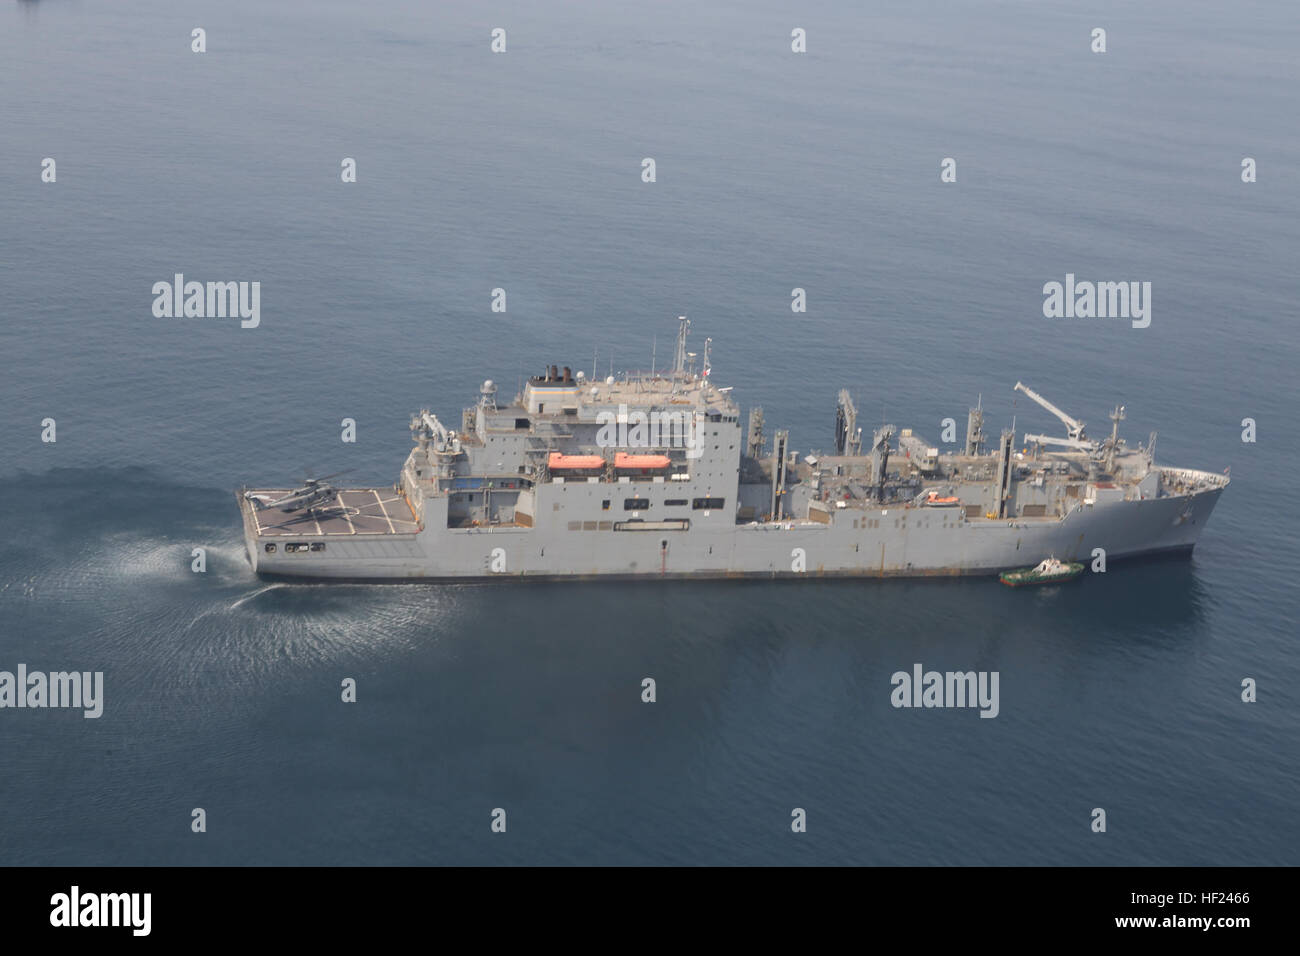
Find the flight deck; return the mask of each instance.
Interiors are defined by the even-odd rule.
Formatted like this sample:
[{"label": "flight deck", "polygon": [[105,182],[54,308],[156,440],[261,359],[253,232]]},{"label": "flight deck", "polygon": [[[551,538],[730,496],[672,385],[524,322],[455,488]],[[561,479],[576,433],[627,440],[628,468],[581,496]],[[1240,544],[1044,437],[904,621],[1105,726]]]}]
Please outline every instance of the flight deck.
[{"label": "flight deck", "polygon": [[266,537],[279,536],[290,537],[310,535],[337,536],[401,534],[416,534],[421,528],[405,496],[389,488],[340,489],[335,499],[326,505],[289,512],[278,508],[257,508],[253,502],[254,498],[270,503],[292,494],[290,489],[250,489],[247,509],[257,535]]}]

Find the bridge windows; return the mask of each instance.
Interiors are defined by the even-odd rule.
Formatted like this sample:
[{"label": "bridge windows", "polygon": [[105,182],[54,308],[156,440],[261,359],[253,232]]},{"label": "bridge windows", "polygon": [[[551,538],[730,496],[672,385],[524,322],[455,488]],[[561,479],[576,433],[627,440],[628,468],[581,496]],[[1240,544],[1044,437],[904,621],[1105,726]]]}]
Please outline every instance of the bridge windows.
[{"label": "bridge windows", "polygon": [[638,498],[629,498],[624,500],[624,511],[638,511],[650,509],[651,504],[650,499]]},{"label": "bridge windows", "polygon": [[705,497],[692,499],[692,506],[693,510],[709,510],[722,509],[725,504],[725,499],[720,497]]}]

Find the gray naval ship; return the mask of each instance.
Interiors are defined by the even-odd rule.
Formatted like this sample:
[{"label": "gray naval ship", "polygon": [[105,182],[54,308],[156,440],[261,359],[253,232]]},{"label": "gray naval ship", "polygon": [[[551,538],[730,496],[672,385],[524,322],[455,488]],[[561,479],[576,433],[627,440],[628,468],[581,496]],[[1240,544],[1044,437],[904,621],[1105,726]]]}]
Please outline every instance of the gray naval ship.
[{"label": "gray naval ship", "polygon": [[1190,553],[1229,479],[1225,474],[1155,464],[1155,436],[1132,448],[1117,434],[1125,409],[1114,408],[1107,437],[1089,438],[1084,425],[1020,382],[1015,387],[1062,422],[1066,435],[1025,434],[1019,444],[1012,429],[988,440],[981,406],[969,410],[964,444],[944,452],[910,430],[883,424],[866,443],[849,392],[838,395],[834,454],[797,455],[784,429],[767,434],[761,408],[750,409],[744,432],[730,387],[714,386],[707,341],[697,374],[695,353],[687,352],[688,320],[681,319],[671,369],[596,379],[552,365],[504,404],[490,380],[454,430],[425,409],[410,420],[414,446],[392,488],[342,488],[316,478],[297,488],[241,490],[238,496],[248,556],[255,571],[267,576],[343,580],[433,580],[957,575],[994,573],[1051,558],[1092,562],[1166,553]]}]

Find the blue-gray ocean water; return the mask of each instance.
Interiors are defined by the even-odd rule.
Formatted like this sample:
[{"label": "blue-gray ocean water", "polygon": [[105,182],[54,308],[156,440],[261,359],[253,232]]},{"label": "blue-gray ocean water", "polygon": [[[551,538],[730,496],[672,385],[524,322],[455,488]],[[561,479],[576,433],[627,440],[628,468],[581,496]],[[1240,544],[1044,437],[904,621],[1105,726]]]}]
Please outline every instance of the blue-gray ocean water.
[{"label": "blue-gray ocean water", "polygon": [[[307,3],[7,1],[0,13],[0,668],[103,670],[106,712],[0,710],[0,863],[300,863],[1293,864],[1300,862],[1297,633],[1297,251],[1300,247],[1300,6],[1282,2],[1001,2]],[[835,392],[850,387],[869,426],[884,418],[932,438],[981,395],[991,426],[1057,432],[1060,426],[1011,390],[1021,378],[1103,432],[1111,405],[1127,404],[1130,442],[1158,429],[1160,460],[1233,475],[1192,559],[1120,565],[1062,588],[1014,593],[990,580],[488,586],[267,586],[248,571],[232,489],[350,467],[352,481],[391,484],[408,449],[409,413],[428,406],[453,425],[488,376],[507,392],[546,363],[619,370],[666,362],[679,313],[692,317],[695,350],[713,337],[713,376],[806,451],[831,446]],[[889,675],[914,665],[1000,672],[1001,714],[891,708]],[[1044,319],[1042,285],[1066,277],[1153,282],[1152,323]],[[153,317],[151,286],[173,277],[261,281],[261,324]],[[342,678],[358,680],[358,703],[340,703]],[[355,445],[338,441],[343,417],[359,423]],[[940,183],[942,158],[957,159],[957,183]],[[807,289],[808,313],[791,313],[792,288]],[[489,52],[492,28],[507,30],[507,53]],[[494,287],[508,291],[508,313],[489,311]],[[1107,53],[1090,52],[1092,28],[1107,29]],[[356,158],[358,182],[340,182],[342,158]],[[206,574],[189,571],[197,546],[209,549]],[[808,53],[790,52],[793,28],[807,30]],[[190,832],[194,807],[207,810],[207,834]],[[1258,183],[1241,182],[1242,158],[1256,159]],[[658,702],[640,702],[645,676],[657,679]],[[794,807],[807,809],[807,833],[790,832]],[[1258,702],[1240,701],[1242,679],[1258,681]],[[495,807],[508,810],[507,833],[490,832]],[[1094,807],[1107,810],[1107,833],[1090,832]],[[193,28],[206,29],[207,53],[190,52]],[[657,183],[641,182],[642,158],[656,159]],[[41,442],[42,419],[57,420],[57,443]],[[43,158],[56,159],[57,182],[41,183]],[[1243,418],[1257,421],[1258,442],[1242,443]]]}]

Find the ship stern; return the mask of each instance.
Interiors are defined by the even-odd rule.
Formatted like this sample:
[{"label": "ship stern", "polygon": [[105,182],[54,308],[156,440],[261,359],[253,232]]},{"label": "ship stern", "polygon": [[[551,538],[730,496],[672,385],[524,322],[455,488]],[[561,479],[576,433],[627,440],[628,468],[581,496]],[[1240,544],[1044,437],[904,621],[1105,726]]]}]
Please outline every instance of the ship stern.
[{"label": "ship stern", "polygon": [[260,546],[256,520],[253,514],[254,505],[246,496],[246,489],[242,488],[234,494],[240,510],[246,556],[254,573],[259,571]]}]

